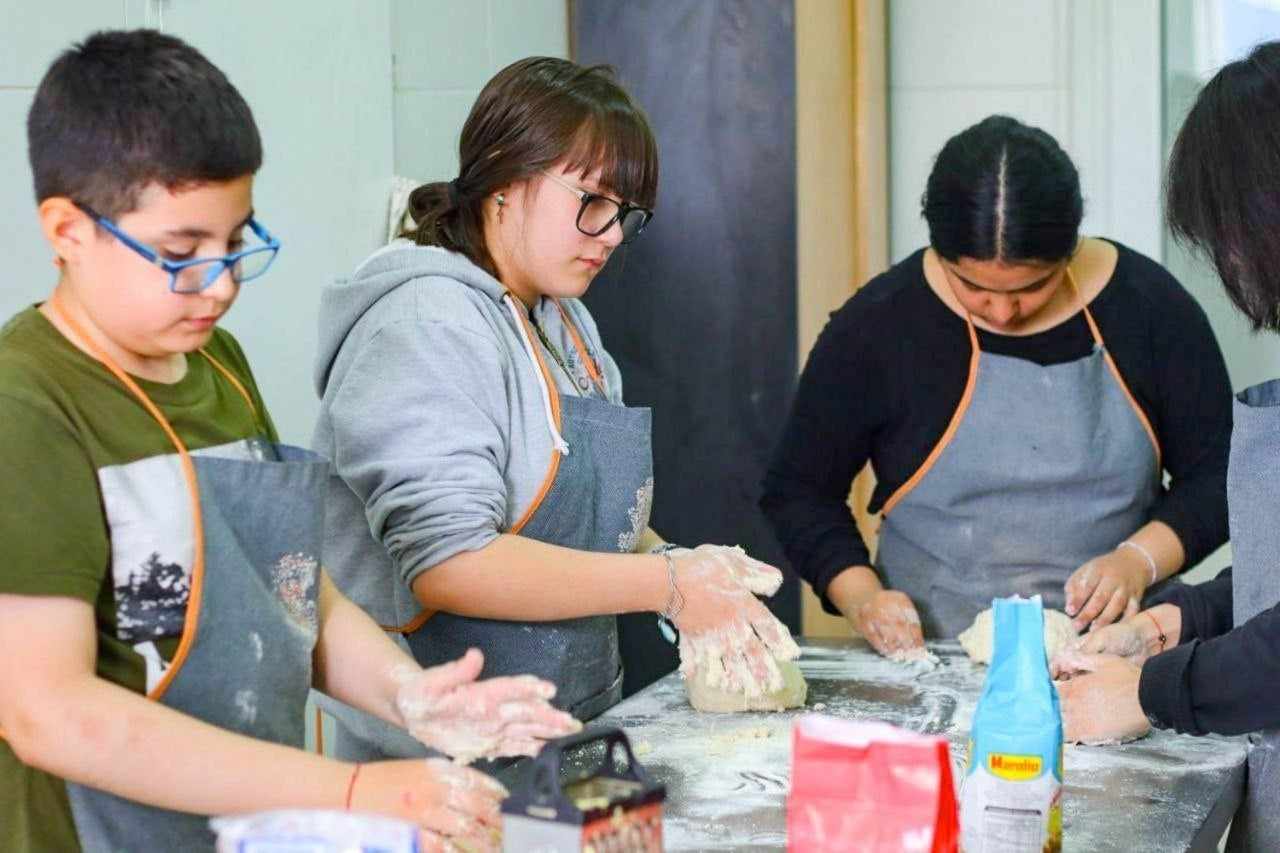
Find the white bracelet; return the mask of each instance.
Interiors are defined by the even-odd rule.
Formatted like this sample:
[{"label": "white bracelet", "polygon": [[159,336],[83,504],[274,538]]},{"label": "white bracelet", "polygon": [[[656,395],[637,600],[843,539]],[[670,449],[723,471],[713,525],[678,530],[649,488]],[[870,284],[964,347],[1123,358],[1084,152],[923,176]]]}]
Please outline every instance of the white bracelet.
[{"label": "white bracelet", "polygon": [[684,609],[686,602],[684,595],[679,589],[676,582],[676,571],[674,562],[668,551],[660,554],[665,561],[667,566],[670,591],[668,602],[661,614],[662,618],[673,624],[675,620]]},{"label": "white bracelet", "polygon": [[1129,547],[1139,552],[1145,558],[1150,570],[1150,578],[1149,585],[1153,585],[1156,583],[1158,574],[1156,562],[1151,553],[1146,548],[1135,542],[1126,540],[1117,545],[1117,550],[1124,547]]},{"label": "white bracelet", "polygon": [[684,596],[676,584],[676,573],[675,564],[669,552],[675,548],[654,549],[658,555],[662,556],[666,563],[670,588],[670,593],[667,605],[658,617],[658,626],[661,634],[670,644],[676,644],[679,639],[678,631],[675,626],[674,621],[685,607],[686,601]]}]

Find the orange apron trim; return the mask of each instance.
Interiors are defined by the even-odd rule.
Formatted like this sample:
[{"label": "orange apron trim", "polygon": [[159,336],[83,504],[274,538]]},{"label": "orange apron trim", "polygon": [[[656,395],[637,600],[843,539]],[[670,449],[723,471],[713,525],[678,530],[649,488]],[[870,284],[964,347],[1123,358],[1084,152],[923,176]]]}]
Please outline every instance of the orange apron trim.
[{"label": "orange apron trim", "polygon": [[260,416],[249,392],[236,376],[227,368],[202,348],[197,351],[208,360],[213,367],[223,375],[245,400],[255,420]]},{"label": "orange apron trim", "polygon": [[1102,348],[1106,365],[1125,396],[1151,442],[1155,453],[1158,471],[1162,471],[1162,448],[1155,432],[1146,414],[1136,400],[1109,351],[1105,346],[1099,329],[1092,315],[1086,306],[1084,314],[1096,342]]},{"label": "orange apron trim", "polygon": [[922,465],[886,502],[881,513],[887,515],[904,498],[909,494],[930,471],[955,436],[970,404],[976,385],[980,355],[980,349],[975,328],[971,320],[967,320],[967,328],[971,345],[971,354],[967,382],[961,398],[945,431]]},{"label": "orange apron trim", "polygon": [[[162,429],[178,452],[181,468],[191,504],[194,540],[194,559],[188,603],[184,619],[184,627],[174,659],[158,683],[146,696],[152,700],[160,700],[185,662],[197,636],[204,575],[204,529],[196,474],[189,451],[173,429],[169,421],[136,382],[109,357],[84,331],[82,327],[53,299],[49,299],[50,308],[77,337],[93,357],[107,369],[133,394]],[[256,416],[256,410],[244,386],[210,354],[201,349],[200,353],[225,376],[227,376],[245,399]]]},{"label": "orange apron trim", "polygon": [[[130,376],[126,373],[90,339],[81,326],[51,297],[49,301],[50,308],[84,344],[92,356],[114,375],[140,402],[152,417],[157,421],[179,453],[181,467],[192,507],[195,552],[190,593],[184,620],[184,629],[177,652],[169,668],[156,686],[146,695],[149,700],[158,701],[165,693],[188,656],[197,632],[199,608],[203,592],[204,560],[204,540],[202,516],[195,470],[188,451],[166,418]],[[251,397],[241,382],[213,356],[202,348],[198,351],[223,375],[227,378],[244,398],[256,420],[257,412]],[[4,740],[4,733],[0,729],[0,740]]]},{"label": "orange apron trim", "polygon": [[[954,437],[971,401],[976,383],[980,350],[976,331],[971,316],[965,315],[971,346],[970,366],[966,386],[956,410],[944,434],[921,466],[886,502],[881,514],[887,516],[896,505],[911,492],[928,473]],[[1162,470],[1162,452],[1160,444],[1148,418],[1127,385],[1105,344],[1099,328],[1088,307],[1082,300],[1081,308],[1094,341],[1102,350],[1107,367],[1125,396],[1152,444],[1156,456],[1157,468]],[[1066,279],[1078,297],[1079,291],[1069,266],[1066,270]]]},{"label": "orange apron trim", "polygon": [[423,610],[410,621],[401,626],[396,626],[378,625],[382,630],[389,633],[410,634],[415,632],[423,626],[437,611]]},{"label": "orange apron trim", "polygon": [[[524,514],[508,532],[516,535],[530,520],[550,491],[556,477],[561,459],[560,453],[553,448],[547,474],[533,502]],[[559,392],[554,382],[554,378],[538,348],[535,345],[532,349],[537,361],[537,365],[545,380],[552,408],[553,419],[557,430],[561,429],[562,421]],[[529,321],[522,312],[517,312],[530,340],[536,340]]]},{"label": "orange apron trim", "polygon": [[[513,535],[517,534],[526,526],[551,490],[558,472],[561,459],[560,453],[553,448],[547,473],[541,486],[532,503],[520,519],[506,532]],[[603,393],[603,379],[594,360],[586,349],[575,327],[564,308],[556,299],[555,304],[560,311],[564,322],[570,333],[575,346],[587,367],[588,372]],[[533,345],[532,350],[536,359],[538,369],[542,372],[548,391],[555,425],[558,431],[562,424],[559,393],[553,377],[537,347]],[[379,626],[388,633],[409,634],[419,630],[437,611],[423,610],[412,620],[400,626]],[[517,311],[529,340],[536,340],[531,325],[523,312]]]},{"label": "orange apron trim", "polygon": [[602,395],[606,393],[602,372],[594,359],[590,354],[566,310],[558,299],[553,301],[560,314],[565,325],[590,377]]}]

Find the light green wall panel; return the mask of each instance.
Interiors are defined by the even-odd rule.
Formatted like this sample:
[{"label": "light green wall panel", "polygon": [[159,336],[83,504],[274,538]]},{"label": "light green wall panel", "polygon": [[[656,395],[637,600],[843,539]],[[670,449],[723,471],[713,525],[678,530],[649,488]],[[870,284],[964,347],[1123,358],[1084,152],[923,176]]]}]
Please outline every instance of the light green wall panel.
[{"label": "light green wall panel", "polygon": [[0,87],[22,86],[35,88],[47,67],[58,54],[72,43],[99,29],[118,28],[126,25],[127,3],[123,0],[55,0],[51,2],[26,2],[22,0],[1,0],[0,5]]},{"label": "light green wall panel", "polygon": [[282,240],[283,248],[270,274],[247,285],[226,324],[243,343],[283,438],[294,443],[308,444],[318,406],[311,379],[316,348],[316,321],[321,288],[352,271],[357,263],[378,245],[384,233],[392,164],[392,95],[388,5],[384,2],[269,3],[223,0],[217,3],[166,3],[163,28],[195,44],[228,74],[250,103],[264,139],[265,161],[255,188],[255,206],[261,220]]},{"label": "light green wall panel", "polygon": [[0,233],[4,248],[5,265],[4,284],[0,288],[0,324],[17,311],[43,298],[51,289],[56,281],[56,271],[51,263],[52,253],[44,241],[37,223],[30,170],[28,165],[25,126],[26,117],[34,92],[28,89],[0,90],[0,183],[5,201],[0,207]]}]

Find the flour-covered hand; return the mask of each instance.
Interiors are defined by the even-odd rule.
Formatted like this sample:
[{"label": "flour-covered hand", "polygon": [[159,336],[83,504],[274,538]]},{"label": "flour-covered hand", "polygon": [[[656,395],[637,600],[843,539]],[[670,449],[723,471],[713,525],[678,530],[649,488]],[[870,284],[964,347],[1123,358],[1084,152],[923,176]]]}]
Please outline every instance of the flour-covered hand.
[{"label": "flour-covered hand", "polygon": [[554,684],[528,675],[477,680],[483,666],[483,657],[478,649],[470,649],[461,659],[426,669],[405,665],[391,673],[398,685],[396,704],[405,728],[423,744],[453,757],[458,763],[501,756],[536,755],[545,741],[581,731],[581,723],[548,703],[556,691]]},{"label": "flour-covered hand", "polygon": [[1064,737],[1069,742],[1092,743],[1112,743],[1135,739],[1144,735],[1150,730],[1150,724],[1139,702],[1138,689],[1141,669],[1125,659],[1110,655],[1085,655],[1079,652],[1068,652],[1060,656],[1062,673],[1071,675],[1068,679],[1055,682],[1060,698]]},{"label": "flour-covered hand", "polygon": [[914,604],[906,594],[896,590],[881,590],[873,592],[851,608],[849,617],[854,627],[872,646],[879,653],[887,657],[916,654],[923,654],[925,646],[920,618]]},{"label": "flour-covered hand", "polygon": [[349,808],[353,811],[386,814],[419,826],[421,850],[474,850],[497,851],[501,845],[501,804],[507,793],[502,785],[478,771],[435,758],[373,762],[358,768],[350,783]]},{"label": "flour-covered hand", "polygon": [[1138,612],[1139,604],[1150,581],[1150,569],[1143,557],[1132,549],[1118,549],[1089,560],[1072,574],[1064,586],[1066,613],[1073,618],[1073,625],[1077,632],[1099,629],[1122,618],[1132,616]]},{"label": "flour-covered hand", "polygon": [[794,659],[801,653],[786,627],[756,598],[756,594],[773,595],[783,579],[778,569],[748,557],[741,548],[704,544],[694,549],[677,549],[669,553],[675,568],[676,584],[686,604],[674,620],[680,631],[681,672],[686,678],[701,677],[712,687],[753,697],[780,690],[784,683],[776,661]]}]

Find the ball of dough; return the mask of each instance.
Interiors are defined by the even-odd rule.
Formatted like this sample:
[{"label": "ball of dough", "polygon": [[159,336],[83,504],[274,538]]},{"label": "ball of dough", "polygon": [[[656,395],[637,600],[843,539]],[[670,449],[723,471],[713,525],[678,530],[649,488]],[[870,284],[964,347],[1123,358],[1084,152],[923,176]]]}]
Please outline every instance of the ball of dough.
[{"label": "ball of dough", "polygon": [[[971,626],[959,635],[958,639],[963,649],[975,663],[989,664],[993,654],[994,639],[993,612],[990,608],[978,614]],[[1051,660],[1078,636],[1070,619],[1062,610],[1044,609],[1044,640],[1047,658]]]},{"label": "ball of dough", "polygon": [[807,697],[807,683],[794,662],[781,660],[777,662],[784,681],[782,688],[774,692],[750,698],[742,693],[732,693],[708,685],[703,677],[697,676],[685,680],[688,697],[693,708],[699,712],[730,713],[753,711],[780,711],[803,706]]}]

